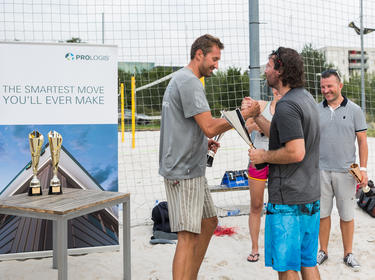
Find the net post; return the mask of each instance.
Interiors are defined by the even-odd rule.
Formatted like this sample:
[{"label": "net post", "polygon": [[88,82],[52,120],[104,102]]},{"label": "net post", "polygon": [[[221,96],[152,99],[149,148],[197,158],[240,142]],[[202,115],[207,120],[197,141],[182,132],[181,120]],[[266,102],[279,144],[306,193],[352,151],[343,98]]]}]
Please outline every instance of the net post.
[{"label": "net post", "polygon": [[122,136],[121,140],[123,144],[124,141],[124,85],[122,82],[120,86],[121,102],[121,130]]}]

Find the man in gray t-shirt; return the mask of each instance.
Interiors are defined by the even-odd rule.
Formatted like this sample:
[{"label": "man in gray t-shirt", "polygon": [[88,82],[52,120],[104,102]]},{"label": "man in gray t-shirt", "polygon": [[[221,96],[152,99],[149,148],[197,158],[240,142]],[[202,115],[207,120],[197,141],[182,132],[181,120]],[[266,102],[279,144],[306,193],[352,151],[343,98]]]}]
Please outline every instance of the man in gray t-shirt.
[{"label": "man in gray t-shirt", "polygon": [[[189,64],[175,73],[166,90],[163,99],[160,135],[159,172],[164,178],[168,203],[169,218],[172,232],[178,232],[178,244],[176,248],[173,264],[173,279],[196,279],[208,245],[218,222],[214,205],[205,179],[206,155],[209,148],[215,152],[219,145],[216,141],[207,139],[232,128],[224,119],[216,119],[212,117],[203,86],[199,79],[203,77],[209,77],[218,66],[223,45],[218,38],[206,34],[196,39],[191,48],[191,60]],[[256,103],[241,111],[242,115],[246,119],[259,113],[259,105]]]},{"label": "man in gray t-shirt", "polygon": [[336,70],[331,69],[324,71],[321,75],[321,91],[325,99],[318,106],[320,121],[321,140],[320,141],[320,161],[321,195],[321,214],[319,240],[320,238],[320,248],[317,261],[319,265],[325,262],[328,258],[328,246],[331,223],[331,213],[333,206],[333,198],[336,197],[336,205],[340,218],[340,226],[344,251],[343,260],[346,265],[354,270],[359,270],[360,266],[352,252],[352,246],[354,231],[354,213],[356,201],[355,196],[356,184],[354,179],[348,172],[350,165],[354,163],[356,158],[355,153],[355,141],[357,137],[359,152],[359,161],[362,180],[360,183],[361,187],[367,185],[367,161],[368,155],[367,138],[366,134],[367,126],[364,115],[360,107],[341,94],[343,84],[339,75]]},{"label": "man in gray t-shirt", "polygon": [[164,178],[171,179],[186,179],[204,176],[206,165],[206,157],[208,141],[204,133],[195,120],[194,116],[205,112],[209,112],[210,108],[206,98],[204,89],[202,83],[194,74],[191,69],[184,67],[176,73],[166,89],[163,100],[162,120],[160,138],[159,162],[160,166],[159,172]]}]

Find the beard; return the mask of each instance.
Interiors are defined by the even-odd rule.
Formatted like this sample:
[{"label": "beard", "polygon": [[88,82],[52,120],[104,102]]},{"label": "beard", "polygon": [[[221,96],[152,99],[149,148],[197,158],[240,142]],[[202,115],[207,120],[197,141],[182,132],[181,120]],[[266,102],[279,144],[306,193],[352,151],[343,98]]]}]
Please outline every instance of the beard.
[{"label": "beard", "polygon": [[270,78],[266,77],[267,83],[268,86],[272,88],[274,88],[277,83],[276,81]]},{"label": "beard", "polygon": [[213,68],[209,66],[208,66],[203,63],[199,66],[199,68],[200,74],[204,77],[211,77],[214,69],[216,68],[211,69]]}]

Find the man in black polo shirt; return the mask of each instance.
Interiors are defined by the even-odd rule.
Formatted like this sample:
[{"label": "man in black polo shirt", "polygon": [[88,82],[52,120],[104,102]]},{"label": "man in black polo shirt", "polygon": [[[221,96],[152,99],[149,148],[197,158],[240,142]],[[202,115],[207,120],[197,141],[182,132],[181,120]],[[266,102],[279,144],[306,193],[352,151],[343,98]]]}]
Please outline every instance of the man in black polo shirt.
[{"label": "man in black polo shirt", "polygon": [[272,266],[274,270],[278,271],[279,279],[299,279],[298,270],[304,279],[321,279],[316,264],[316,257],[318,246],[320,203],[319,156],[319,120],[317,106],[310,93],[304,89],[304,71],[302,58],[295,50],[281,47],[270,54],[265,73],[269,86],[277,89],[282,97],[277,103],[274,116],[270,125],[262,116],[255,117],[255,121],[265,134],[269,135],[269,152],[262,149],[249,150],[250,161],[255,164],[269,162],[269,172],[268,187],[269,201],[267,207],[267,212],[265,230],[265,266]]}]

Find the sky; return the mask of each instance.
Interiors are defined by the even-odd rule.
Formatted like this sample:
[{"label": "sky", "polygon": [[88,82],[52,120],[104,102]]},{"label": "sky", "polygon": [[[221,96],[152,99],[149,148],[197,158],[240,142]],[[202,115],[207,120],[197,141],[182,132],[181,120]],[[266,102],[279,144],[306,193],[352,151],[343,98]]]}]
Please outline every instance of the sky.
[{"label": "sky", "polygon": [[[190,47],[195,38],[205,33],[211,33],[221,38],[225,45],[220,67],[238,66],[245,70],[249,64],[249,35],[248,0],[139,0],[135,1],[125,0],[82,0],[76,1],[70,0],[30,1],[4,0],[0,12],[0,40],[45,41],[62,41],[79,36],[84,42],[97,43],[115,44],[119,46],[119,57],[120,61],[149,62],[166,66],[180,66],[188,63]],[[311,43],[316,48],[327,46],[341,46],[360,47],[359,36],[347,26],[350,21],[355,21],[359,25],[360,0],[259,0],[260,42],[260,64],[265,63],[269,53],[280,45],[301,50],[305,44]],[[375,27],[375,0],[363,0],[364,12],[364,27]],[[365,47],[375,47],[375,32],[365,35]],[[104,39],[102,35],[102,13],[104,13]]]},{"label": "sky", "polygon": [[48,141],[48,132],[54,130],[60,133],[63,138],[62,144],[68,151],[96,180],[105,190],[117,191],[118,183],[117,174],[118,162],[117,151],[118,147],[117,142],[117,125],[16,125],[8,126],[2,125],[0,128],[0,192],[31,160],[31,156],[28,138],[28,134],[34,130],[38,130],[44,137],[44,146]]}]

